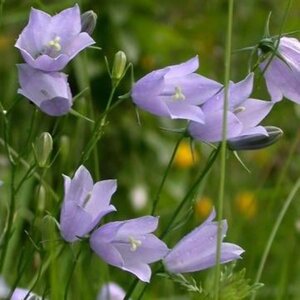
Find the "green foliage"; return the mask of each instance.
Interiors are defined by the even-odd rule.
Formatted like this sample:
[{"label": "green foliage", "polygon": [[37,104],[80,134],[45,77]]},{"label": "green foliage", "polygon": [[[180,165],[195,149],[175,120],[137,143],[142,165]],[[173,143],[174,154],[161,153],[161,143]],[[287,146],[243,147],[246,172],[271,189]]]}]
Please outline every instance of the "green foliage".
[{"label": "green foliage", "polygon": [[[250,296],[264,285],[260,283],[255,284],[251,284],[251,279],[245,278],[246,272],[246,268],[239,271],[234,271],[235,265],[233,262],[232,264],[225,266],[221,274],[220,283],[220,287],[219,300],[238,300],[245,299]],[[211,272],[210,275],[206,281],[205,284],[197,283],[197,280],[190,276],[186,277],[181,274],[168,274],[162,273],[158,275],[165,278],[171,280],[175,284],[180,286],[180,288],[190,293],[196,294],[198,295],[192,295],[193,299],[202,300],[211,300],[215,299],[214,288],[214,272]]]}]

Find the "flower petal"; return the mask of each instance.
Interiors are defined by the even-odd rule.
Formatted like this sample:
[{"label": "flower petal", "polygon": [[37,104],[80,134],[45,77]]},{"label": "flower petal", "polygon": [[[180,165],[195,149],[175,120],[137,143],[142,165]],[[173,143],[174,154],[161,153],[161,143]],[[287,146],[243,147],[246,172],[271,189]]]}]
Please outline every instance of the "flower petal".
[{"label": "flower petal", "polygon": [[[217,112],[205,114],[205,124],[201,124],[196,122],[191,122],[188,128],[190,135],[195,139],[200,140],[206,142],[217,142],[222,140],[222,134],[223,114],[222,110]],[[229,112],[227,114],[227,139],[229,139],[238,136],[241,132],[243,127],[242,124],[236,116],[233,113]]]},{"label": "flower petal", "polygon": [[236,113],[236,115],[243,125],[243,129],[247,129],[255,126],[258,124],[268,115],[272,108],[274,104],[270,101],[265,101],[254,99],[248,99],[241,105],[242,109],[241,111]]},{"label": "flower petal", "polygon": [[198,69],[199,65],[199,61],[198,56],[196,56],[191,59],[183,63],[171,66],[170,66],[167,68],[168,70],[167,74],[165,76],[166,79],[170,79],[187,75],[192,73]]},{"label": "flower petal", "polygon": [[60,228],[61,234],[64,239],[69,242],[73,242],[79,239],[77,237],[82,237],[88,233],[90,224],[92,220],[91,216],[80,207],[76,202],[72,201],[64,201],[63,204],[60,217]]},{"label": "flower petal", "polygon": [[204,123],[204,117],[205,119],[203,112],[201,108],[197,106],[187,104],[184,100],[181,102],[168,102],[167,105],[171,119],[185,119],[190,120],[201,123]]}]

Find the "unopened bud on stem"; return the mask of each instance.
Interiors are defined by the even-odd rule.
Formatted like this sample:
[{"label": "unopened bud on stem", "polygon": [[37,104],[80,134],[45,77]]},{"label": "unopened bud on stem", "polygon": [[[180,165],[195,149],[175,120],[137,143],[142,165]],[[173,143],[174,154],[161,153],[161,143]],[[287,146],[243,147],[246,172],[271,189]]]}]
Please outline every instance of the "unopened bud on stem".
[{"label": "unopened bud on stem", "polygon": [[112,70],[111,77],[114,85],[123,77],[126,66],[127,59],[125,53],[122,51],[118,51],[115,55]]},{"label": "unopened bud on stem", "polygon": [[279,138],[283,135],[283,131],[279,128],[274,126],[266,126],[265,128],[268,134],[267,136],[265,135],[256,135],[242,136],[238,138],[234,139],[228,141],[228,146],[230,150],[235,150],[233,151],[242,150],[254,150],[264,148],[269,146],[273,144],[278,141]]},{"label": "unopened bud on stem", "polygon": [[43,132],[36,140],[33,146],[35,156],[38,166],[42,168],[47,167],[48,160],[51,154],[53,147],[53,143],[52,136],[47,132]]}]

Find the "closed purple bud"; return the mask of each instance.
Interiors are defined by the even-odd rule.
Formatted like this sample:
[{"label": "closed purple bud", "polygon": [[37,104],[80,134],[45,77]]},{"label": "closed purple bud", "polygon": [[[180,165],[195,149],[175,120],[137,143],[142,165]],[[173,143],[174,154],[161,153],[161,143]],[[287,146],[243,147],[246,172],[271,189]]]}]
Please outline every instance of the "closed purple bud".
[{"label": "closed purple bud", "polygon": [[111,282],[102,286],[102,287],[97,297],[97,300],[122,300],[124,299],[126,294],[124,290],[118,285],[115,283]]},{"label": "closed purple bud", "polygon": [[27,98],[37,106],[45,113],[51,116],[59,116],[67,114],[70,110],[72,105],[72,97],[66,74],[57,72],[50,72],[50,73],[37,70],[31,67],[27,64],[17,64],[18,69],[19,81],[21,87],[18,92]]},{"label": "closed purple bud", "polygon": [[52,17],[45,12],[32,8],[27,26],[23,30],[18,39],[15,45],[20,51],[24,59],[31,67],[49,72],[62,70],[72,58],[85,48],[95,43],[94,41],[87,32],[82,32],[81,17],[79,7],[76,3],[74,7],[66,9]]},{"label": "closed purple bud", "polygon": [[116,180],[105,180],[97,182],[94,184],[91,176],[88,170],[84,166],[80,166],[76,172],[73,179],[70,178],[64,175],[64,189],[65,193],[60,218],[60,228],[62,237],[69,242],[73,242],[84,236],[92,230],[99,222],[102,217],[111,212],[116,210],[114,206],[110,204],[111,197],[115,193],[117,186]]},{"label": "closed purple bud", "polygon": [[283,132],[280,128],[273,126],[264,126],[265,130],[267,131],[268,135],[261,134],[257,134],[242,136],[232,139],[228,141],[228,145],[229,149],[234,151],[245,150],[253,150],[265,148],[275,143],[280,139],[283,134]]},{"label": "closed purple bud", "polygon": [[[300,42],[296,38],[282,37],[279,42],[278,48],[270,51],[268,56],[266,58],[260,65],[260,69],[264,71],[264,75],[268,91],[273,102],[278,102],[284,97],[300,104]],[[276,53],[269,64],[269,61],[274,52],[275,50]],[[274,43],[278,43],[275,39]],[[262,48],[259,48],[264,52]]]},{"label": "closed purple bud", "polygon": [[197,56],[181,64],[171,66],[158,70],[152,72],[136,82],[132,89],[132,98],[134,103],[140,108],[158,116],[167,117],[173,119],[181,119],[192,120],[200,123],[204,123],[204,115],[199,105],[202,104],[220,90],[223,85],[195,73],[199,65],[198,57]]},{"label": "closed purple bud", "polygon": [[[183,273],[194,272],[213,267],[216,263],[217,240],[218,230],[218,222],[211,221],[215,218],[215,211],[213,211],[206,221],[179,241],[163,260],[163,263],[167,271],[171,273]],[[240,256],[245,250],[234,244],[221,242],[221,252],[220,263],[226,263],[241,258]],[[225,236],[227,231],[227,224],[226,220],[222,220],[222,240]]]},{"label": "closed purple bud", "polygon": [[[268,136],[268,134],[264,127],[258,125],[267,115],[275,104],[270,101],[265,101],[249,98],[252,91],[253,83],[253,73],[251,73],[243,80],[237,83],[230,82],[228,93],[227,129],[226,134],[227,139],[229,140],[237,137],[251,135],[263,135]],[[195,139],[207,142],[218,142],[222,140],[223,114],[224,89],[212,97],[201,106],[205,117],[205,124],[195,122],[191,122],[188,129],[190,135]]]},{"label": "closed purple bud", "polygon": [[107,263],[132,273],[142,281],[149,282],[151,277],[151,269],[148,264],[160,260],[166,255],[169,250],[165,244],[152,233],[157,227],[158,223],[158,218],[150,216],[146,216],[140,218],[123,221],[107,223],[92,233],[90,240],[90,244],[93,251]]}]

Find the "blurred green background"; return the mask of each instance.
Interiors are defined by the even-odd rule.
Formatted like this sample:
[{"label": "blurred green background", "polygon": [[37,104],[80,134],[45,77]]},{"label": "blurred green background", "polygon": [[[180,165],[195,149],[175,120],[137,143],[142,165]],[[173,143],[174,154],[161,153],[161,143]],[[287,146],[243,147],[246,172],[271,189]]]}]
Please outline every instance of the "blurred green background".
[{"label": "blurred green background", "polygon": [[[104,110],[111,89],[110,80],[105,66],[104,55],[112,65],[114,54],[122,49],[134,66],[136,80],[155,69],[182,62],[198,54],[200,61],[200,74],[222,82],[224,75],[223,59],[227,16],[227,1],[217,0],[153,1],[147,0],[78,1],[82,12],[93,9],[98,15],[98,23],[93,36],[101,50],[89,49],[76,58],[66,69],[74,96],[90,85],[90,91],[74,103],[74,109],[86,115],[97,115]],[[285,100],[276,105],[263,124],[281,127],[285,134],[277,144],[263,150],[239,153],[251,172],[245,171],[232,154],[228,152],[226,186],[225,216],[229,224],[227,240],[238,244],[246,250],[242,260],[238,262],[237,269],[246,268],[248,278],[254,279],[265,244],[275,220],[293,184],[300,175],[300,133],[299,129],[300,113],[299,107]],[[152,200],[156,192],[178,136],[161,128],[181,128],[181,123],[157,118],[140,111],[141,126],[137,121],[135,110],[130,99],[116,108],[109,116],[105,135],[99,144],[101,179],[118,178],[118,191],[112,200],[118,209],[118,214],[108,216],[105,220],[117,220],[141,216],[150,212]],[[36,135],[45,130],[53,133],[55,149],[60,151],[51,168],[43,176],[62,197],[62,173],[69,174],[77,167],[80,153],[90,134],[91,126],[85,121],[69,115],[58,120],[34,111],[34,107],[16,93],[18,86],[15,64],[23,62],[14,44],[19,34],[27,22],[31,6],[53,14],[73,5],[77,1],[39,1],[1,0],[2,10],[0,33],[0,74],[1,100],[5,108],[12,108],[8,116],[10,123],[10,144],[21,154],[26,144],[23,159],[31,161],[30,146]],[[266,286],[259,291],[258,299],[300,299],[300,209],[299,196],[296,197],[278,233],[261,280]],[[22,246],[29,252],[30,261],[18,285],[26,287],[38,269],[43,253],[36,253],[24,230],[30,231],[36,240],[40,239],[52,224],[43,218],[48,211],[56,218],[60,204],[47,195],[43,199],[36,192],[39,182],[31,178],[23,187],[17,198],[15,240],[10,247],[9,256],[3,274],[9,283],[13,285],[18,268],[14,262],[20,258]],[[270,0],[244,0],[235,2],[233,30],[233,48],[238,49],[258,43],[262,37],[267,16],[272,11],[270,27],[272,34],[277,34],[282,22],[286,1]],[[158,211],[160,218],[160,229],[164,227],[172,210],[185,194],[199,170],[203,167],[211,149],[206,145],[196,143],[193,160],[188,139],[181,146],[163,192]],[[71,282],[70,299],[94,299],[101,284],[107,280],[106,266],[86,247]],[[180,229],[169,235],[168,245],[173,246],[179,238],[204,220],[217,200],[220,165],[217,161],[195,199],[189,221]],[[188,294],[170,282],[155,278],[144,299],[193,299],[193,294]],[[0,225],[3,229],[9,192],[9,166],[4,149],[1,144],[0,169],[0,179],[4,182],[0,195]],[[248,52],[239,52],[232,56],[232,81],[242,80],[247,74]],[[56,266],[47,276],[57,276],[57,282],[63,282],[74,255],[71,248],[62,256]],[[300,1],[294,1],[284,28],[284,33],[300,29],[299,19]],[[115,268],[110,268],[110,277],[126,289],[134,277]],[[254,97],[268,100],[263,79],[257,78]],[[116,94],[121,95],[130,90],[130,77],[126,76]],[[32,136],[28,137],[32,114],[37,114]],[[42,293],[49,288],[45,282],[37,284],[35,291]],[[204,271],[195,277],[202,280],[210,271]],[[94,166],[91,158],[86,164],[92,172]],[[92,112],[89,104],[90,100],[93,105]]]}]

